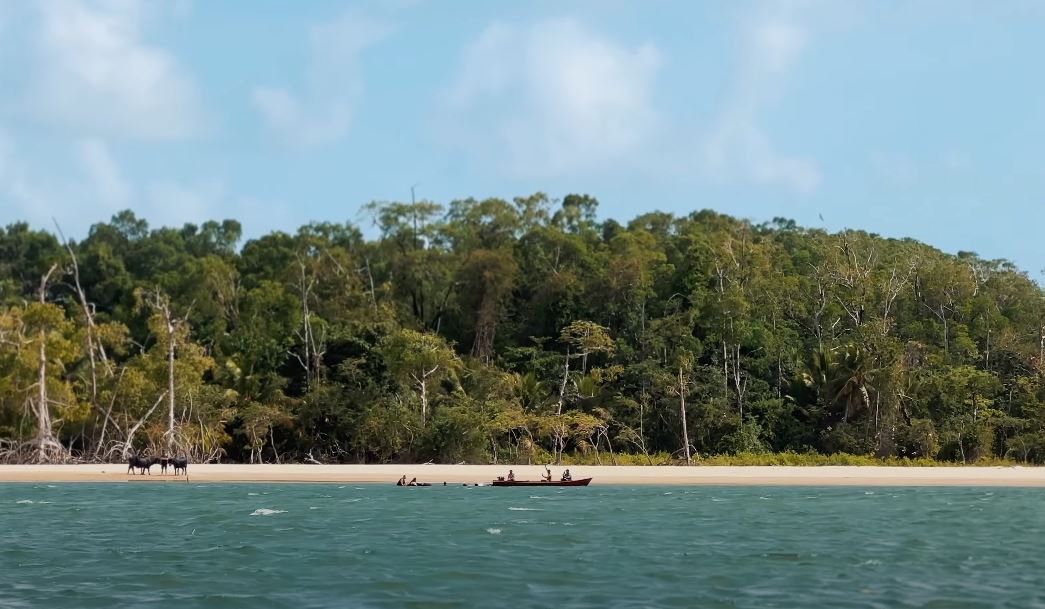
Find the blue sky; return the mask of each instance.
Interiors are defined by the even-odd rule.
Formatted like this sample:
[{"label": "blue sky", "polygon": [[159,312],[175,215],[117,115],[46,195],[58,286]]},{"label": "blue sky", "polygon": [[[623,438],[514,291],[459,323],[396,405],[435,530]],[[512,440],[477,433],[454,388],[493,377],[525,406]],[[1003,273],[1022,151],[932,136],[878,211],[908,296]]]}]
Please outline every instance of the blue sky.
[{"label": "blue sky", "polygon": [[40,3],[0,1],[0,225],[20,220],[49,229],[54,216],[72,237],[127,207],[158,225],[236,217],[251,236],[316,220],[367,222],[357,210],[371,200],[406,200],[415,184],[418,196],[444,203],[458,197],[588,193],[601,200],[601,216],[626,219],[653,208],[681,214],[704,207],[759,221],[781,216],[833,230],[849,227],[925,241],[947,251],[972,250],[987,258],[1009,258],[1038,279],[1045,262],[1038,235],[1045,222],[1045,8],[1040,2],[889,1],[701,2],[679,1],[503,2],[402,0],[386,2],[51,0]]}]

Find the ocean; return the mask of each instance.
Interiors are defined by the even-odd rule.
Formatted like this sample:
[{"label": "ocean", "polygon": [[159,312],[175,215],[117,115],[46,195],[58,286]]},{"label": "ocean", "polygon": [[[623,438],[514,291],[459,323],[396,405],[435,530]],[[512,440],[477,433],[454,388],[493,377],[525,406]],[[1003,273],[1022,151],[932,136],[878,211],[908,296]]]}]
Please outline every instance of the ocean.
[{"label": "ocean", "polygon": [[58,607],[295,608],[343,607],[768,608],[1045,608],[1044,490],[1010,488],[700,487],[592,486],[587,488],[397,487],[390,485],[285,484],[209,484],[136,482],[103,484],[0,484],[0,607]]}]

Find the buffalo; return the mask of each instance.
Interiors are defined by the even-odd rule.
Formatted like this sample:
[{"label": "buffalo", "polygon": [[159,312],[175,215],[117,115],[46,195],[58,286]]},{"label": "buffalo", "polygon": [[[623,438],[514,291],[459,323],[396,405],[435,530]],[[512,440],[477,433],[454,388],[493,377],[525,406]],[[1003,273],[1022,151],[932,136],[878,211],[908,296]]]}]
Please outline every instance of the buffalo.
[{"label": "buffalo", "polygon": [[151,467],[158,462],[154,459],[149,457],[143,457],[132,454],[128,460],[128,474],[134,474],[134,470],[136,469],[140,470],[140,474],[144,476],[147,471],[151,476]]},{"label": "buffalo", "polygon": [[161,468],[161,474],[166,474],[168,467],[174,466],[174,475],[182,474],[187,475],[188,458],[186,456],[176,457],[164,457],[156,458],[139,456],[135,454],[131,454],[128,459],[128,474],[134,474],[137,468],[142,476],[147,472],[151,475],[151,467],[158,464]]}]

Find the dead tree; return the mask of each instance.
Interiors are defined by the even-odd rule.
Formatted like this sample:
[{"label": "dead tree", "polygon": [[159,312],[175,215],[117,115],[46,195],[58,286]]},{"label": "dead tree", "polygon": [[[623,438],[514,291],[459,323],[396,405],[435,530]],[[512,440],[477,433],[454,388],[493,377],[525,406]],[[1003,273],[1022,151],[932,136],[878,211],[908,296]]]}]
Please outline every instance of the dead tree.
[{"label": "dead tree", "polygon": [[290,352],[300,363],[306,373],[306,384],[310,390],[314,388],[320,380],[322,369],[322,361],[325,354],[325,329],[317,341],[313,325],[313,314],[309,305],[318,279],[315,274],[309,274],[305,258],[300,253],[297,257],[299,272],[296,286],[301,302],[302,325],[298,335],[304,348],[304,357],[295,352]]},{"label": "dead tree", "polygon": [[691,464],[690,442],[688,434],[687,423],[686,400],[686,380],[684,376],[684,367],[680,363],[678,374],[678,393],[680,401],[680,414],[682,431],[684,446],[684,453],[687,465]]},{"label": "dead tree", "polygon": [[146,421],[163,401],[168,392],[163,392],[150,409],[132,426],[128,429],[122,452],[123,459],[127,459],[133,446],[134,437],[138,431]]},{"label": "dead tree", "polygon": [[55,227],[70,257],[73,280],[73,288],[83,315],[85,331],[84,336],[85,346],[88,357],[90,376],[90,402],[93,409],[103,416],[102,430],[95,451],[94,458],[97,459],[101,453],[109,422],[114,422],[111,416],[112,402],[107,410],[103,410],[98,401],[98,370],[100,361],[103,374],[111,379],[115,376],[115,370],[107,355],[104,344],[100,338],[94,316],[95,310],[94,303],[89,302],[80,279],[78,259],[70,241],[66,239],[59,225],[55,219]]},{"label": "dead tree", "polygon": [[[47,348],[48,328],[43,322],[38,331],[38,350],[36,394],[35,406],[37,422],[37,436],[35,442],[36,448],[35,462],[42,463],[56,461],[64,461],[67,455],[63,446],[58,442],[53,433],[47,388]],[[42,276],[38,292],[38,299],[42,310],[46,305],[46,296],[47,286],[58,265],[54,263],[47,272]]]},{"label": "dead tree", "polygon": [[164,436],[166,440],[168,451],[172,451],[175,443],[175,407],[176,403],[175,392],[175,359],[178,337],[187,322],[187,316],[179,318],[174,316],[172,312],[169,298],[157,289],[146,294],[146,302],[159,316],[163,333],[166,341],[167,377],[167,388],[165,393],[168,404],[168,425]]}]

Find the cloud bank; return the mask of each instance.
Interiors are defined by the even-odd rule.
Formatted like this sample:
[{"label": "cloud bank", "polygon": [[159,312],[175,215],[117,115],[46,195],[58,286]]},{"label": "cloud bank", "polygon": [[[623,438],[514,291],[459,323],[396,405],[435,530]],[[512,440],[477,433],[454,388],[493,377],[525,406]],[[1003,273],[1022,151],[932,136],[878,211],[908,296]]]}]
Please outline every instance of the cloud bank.
[{"label": "cloud bank", "polygon": [[649,43],[631,49],[585,28],[574,19],[544,20],[525,28],[493,23],[465,50],[457,78],[444,94],[444,117],[453,127],[460,146],[479,151],[484,157],[493,158],[511,174],[542,177],[620,165],[648,144],[660,120],[653,103],[653,85],[662,62],[659,50]]},{"label": "cloud bank", "polygon": [[351,124],[353,107],[363,89],[359,60],[364,50],[384,39],[391,29],[388,25],[349,11],[331,22],[313,27],[309,35],[309,62],[305,70],[305,82],[302,92],[296,93],[286,88],[263,86],[255,87],[251,95],[251,102],[270,128],[291,143],[298,146],[312,146],[337,141],[346,136]]},{"label": "cloud bank", "polygon": [[37,40],[38,67],[31,97],[43,117],[80,134],[162,140],[187,138],[199,131],[201,124],[202,109],[196,85],[174,55],[143,40],[143,29],[149,6],[137,1],[83,2],[75,0],[55,0],[39,3],[41,26]]}]

